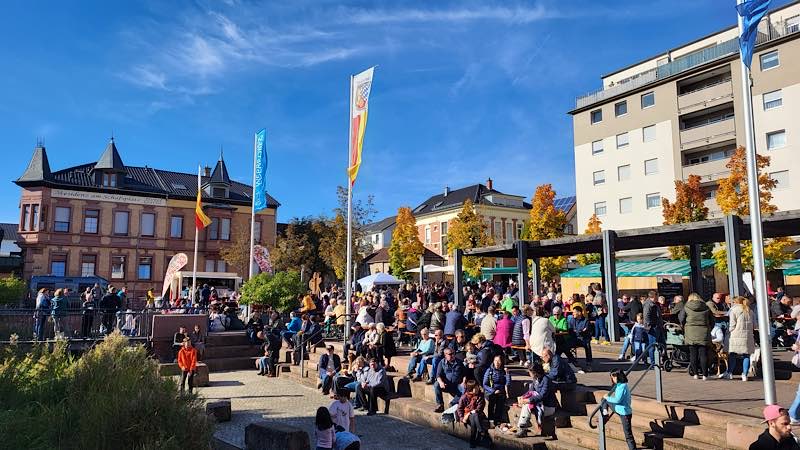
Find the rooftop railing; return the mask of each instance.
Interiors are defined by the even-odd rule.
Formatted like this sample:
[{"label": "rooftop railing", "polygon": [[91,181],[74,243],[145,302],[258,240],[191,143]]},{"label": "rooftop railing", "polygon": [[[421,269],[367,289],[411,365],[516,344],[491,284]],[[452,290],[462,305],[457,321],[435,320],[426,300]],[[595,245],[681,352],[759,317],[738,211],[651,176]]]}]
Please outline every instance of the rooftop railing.
[{"label": "rooftop railing", "polygon": [[[738,37],[677,58],[670,62],[640,73],[625,81],[606,88],[597,90],[576,98],[576,108],[582,108],[611,98],[683,72],[693,68],[734,54],[739,51]],[[793,25],[788,25],[783,21],[769,26],[764,32],[759,32],[756,43],[758,45],[792,34],[800,32],[800,27]]]}]

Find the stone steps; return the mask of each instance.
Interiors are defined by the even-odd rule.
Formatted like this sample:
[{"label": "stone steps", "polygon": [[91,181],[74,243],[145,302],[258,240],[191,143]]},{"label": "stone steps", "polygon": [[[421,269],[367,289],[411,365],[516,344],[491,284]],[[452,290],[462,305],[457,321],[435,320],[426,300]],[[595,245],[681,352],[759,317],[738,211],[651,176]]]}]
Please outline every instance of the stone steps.
[{"label": "stone steps", "polygon": [[262,356],[262,352],[260,347],[249,344],[245,345],[237,345],[215,346],[207,347],[204,354],[204,359],[229,358]]}]

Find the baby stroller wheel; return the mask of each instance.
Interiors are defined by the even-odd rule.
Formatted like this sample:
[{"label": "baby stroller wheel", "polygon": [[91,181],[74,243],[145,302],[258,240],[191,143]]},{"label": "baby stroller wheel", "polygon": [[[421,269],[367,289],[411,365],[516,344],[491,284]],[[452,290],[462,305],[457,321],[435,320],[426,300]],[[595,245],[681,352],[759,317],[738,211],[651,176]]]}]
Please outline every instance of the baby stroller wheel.
[{"label": "baby stroller wheel", "polygon": [[666,360],[663,365],[663,369],[667,372],[671,372],[672,368],[673,370],[673,365],[671,361],[670,360]]}]

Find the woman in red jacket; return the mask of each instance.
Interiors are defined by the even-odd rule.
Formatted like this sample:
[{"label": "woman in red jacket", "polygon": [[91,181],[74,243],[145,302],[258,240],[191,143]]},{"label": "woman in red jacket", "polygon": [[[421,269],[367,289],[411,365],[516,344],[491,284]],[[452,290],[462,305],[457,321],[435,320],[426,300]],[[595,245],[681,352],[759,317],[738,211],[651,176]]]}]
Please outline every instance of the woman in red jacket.
[{"label": "woman in red jacket", "polygon": [[197,368],[197,350],[192,345],[191,341],[188,337],[183,340],[183,347],[179,350],[177,360],[181,373],[180,392],[183,394],[187,378],[188,378],[189,390],[190,394],[193,390],[194,384],[194,378]]}]

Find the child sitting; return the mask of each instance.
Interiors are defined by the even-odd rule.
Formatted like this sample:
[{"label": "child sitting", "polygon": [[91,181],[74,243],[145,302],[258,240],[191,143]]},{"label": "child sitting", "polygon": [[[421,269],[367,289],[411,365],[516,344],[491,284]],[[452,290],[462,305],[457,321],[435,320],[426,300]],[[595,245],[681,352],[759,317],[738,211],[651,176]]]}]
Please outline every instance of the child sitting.
[{"label": "child sitting", "polygon": [[466,345],[466,353],[464,361],[464,365],[468,367],[471,364],[477,364],[478,361],[477,348],[475,344],[469,341]]}]

